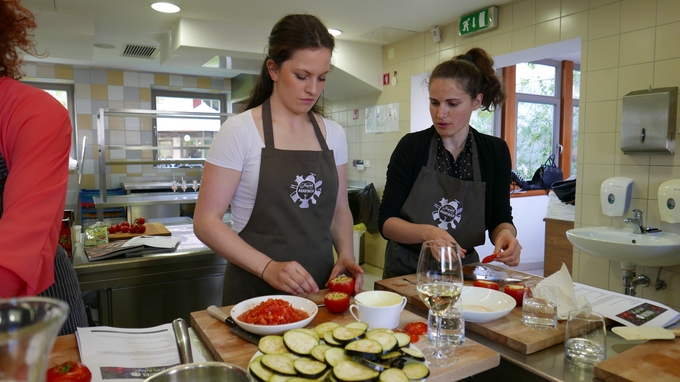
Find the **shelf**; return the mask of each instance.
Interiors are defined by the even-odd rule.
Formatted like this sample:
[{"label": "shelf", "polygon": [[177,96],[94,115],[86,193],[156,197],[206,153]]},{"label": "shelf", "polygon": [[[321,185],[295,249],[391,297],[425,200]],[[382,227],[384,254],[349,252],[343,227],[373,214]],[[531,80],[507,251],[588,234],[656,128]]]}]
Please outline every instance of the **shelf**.
[{"label": "shelf", "polygon": [[144,194],[144,193],[128,195],[114,195],[105,197],[108,201],[104,202],[101,197],[94,197],[93,200],[96,208],[108,208],[134,206],[149,206],[156,205],[179,204],[195,204],[198,196],[198,192],[188,191],[187,192],[155,193]]},{"label": "shelf", "polygon": [[106,149],[113,150],[169,150],[190,149],[210,149],[210,146],[123,146],[109,145]]},{"label": "shelf", "polygon": [[109,160],[105,161],[105,165],[125,165],[164,164],[204,164],[206,159],[202,158],[203,159],[186,159],[170,160],[172,159],[164,160],[155,160],[129,159],[113,160]]}]

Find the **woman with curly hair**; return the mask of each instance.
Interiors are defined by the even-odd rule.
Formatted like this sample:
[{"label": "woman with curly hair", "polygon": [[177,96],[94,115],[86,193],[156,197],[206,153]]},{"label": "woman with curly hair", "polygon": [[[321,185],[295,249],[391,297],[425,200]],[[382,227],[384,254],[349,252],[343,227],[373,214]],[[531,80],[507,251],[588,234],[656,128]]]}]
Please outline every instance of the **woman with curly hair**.
[{"label": "woman with curly hair", "polygon": [[0,297],[39,296],[56,298],[69,302],[70,314],[60,334],[73,333],[78,326],[88,326],[84,306],[76,274],[65,252],[58,244],[59,231],[64,209],[68,174],[68,163],[72,129],[67,110],[48,93],[17,81],[21,76],[21,51],[28,54],[37,55],[30,31],[36,27],[33,15],[16,0],[0,0]]}]

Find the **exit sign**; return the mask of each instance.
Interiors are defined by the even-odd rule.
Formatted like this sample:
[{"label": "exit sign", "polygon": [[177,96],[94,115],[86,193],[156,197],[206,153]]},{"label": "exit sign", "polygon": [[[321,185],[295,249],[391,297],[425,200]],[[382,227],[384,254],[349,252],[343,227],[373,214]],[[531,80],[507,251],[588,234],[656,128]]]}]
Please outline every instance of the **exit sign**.
[{"label": "exit sign", "polygon": [[459,20],[459,35],[462,36],[481,32],[493,29],[498,27],[498,7],[494,6],[488,8],[482,9],[464,16]]}]

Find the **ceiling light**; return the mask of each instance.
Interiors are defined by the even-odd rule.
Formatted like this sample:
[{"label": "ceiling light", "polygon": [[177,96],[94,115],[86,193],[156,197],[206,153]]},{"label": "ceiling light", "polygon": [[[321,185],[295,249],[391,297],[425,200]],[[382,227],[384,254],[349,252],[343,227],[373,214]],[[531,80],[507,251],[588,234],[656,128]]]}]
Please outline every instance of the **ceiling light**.
[{"label": "ceiling light", "polygon": [[98,48],[107,49],[114,49],[115,47],[115,45],[103,43],[97,43],[93,45]]},{"label": "ceiling light", "polygon": [[166,13],[176,13],[180,11],[180,7],[176,5],[170,3],[164,2],[156,2],[151,5],[151,7],[155,10],[159,12]]},{"label": "ceiling light", "polygon": [[342,31],[337,29],[329,28],[328,31],[331,35],[336,36],[342,34]]}]

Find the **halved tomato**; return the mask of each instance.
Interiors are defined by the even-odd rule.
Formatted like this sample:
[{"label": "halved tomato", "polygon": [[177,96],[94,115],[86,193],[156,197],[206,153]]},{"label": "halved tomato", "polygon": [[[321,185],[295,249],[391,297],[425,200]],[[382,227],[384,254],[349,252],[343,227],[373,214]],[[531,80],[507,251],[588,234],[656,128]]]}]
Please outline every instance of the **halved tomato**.
[{"label": "halved tomato", "polygon": [[329,281],[328,285],[330,292],[342,292],[347,294],[351,296],[354,292],[355,282],[353,278],[345,275],[341,275]]},{"label": "halved tomato", "polygon": [[330,292],[325,295],[324,298],[325,307],[332,313],[342,313],[346,311],[349,307],[350,303],[350,299],[348,294],[343,292]]},{"label": "halved tomato", "polygon": [[522,284],[510,284],[505,286],[504,291],[504,292],[510,296],[514,299],[516,300],[517,306],[522,306],[524,292],[525,286]]},{"label": "halved tomato", "polygon": [[499,290],[499,286],[496,282],[484,280],[479,280],[479,279],[475,281],[473,285],[476,287],[489,288],[487,289]]}]

